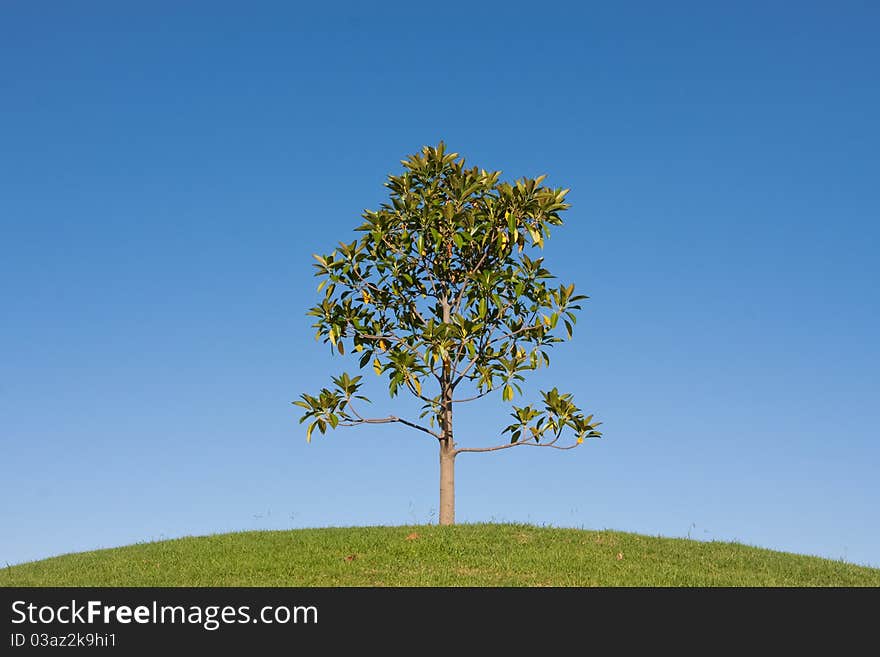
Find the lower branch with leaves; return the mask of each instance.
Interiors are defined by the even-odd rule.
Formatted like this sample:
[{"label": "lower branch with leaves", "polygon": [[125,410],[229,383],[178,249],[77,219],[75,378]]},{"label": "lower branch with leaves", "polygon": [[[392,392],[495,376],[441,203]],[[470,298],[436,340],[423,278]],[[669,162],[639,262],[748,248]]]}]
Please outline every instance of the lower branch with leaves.
[{"label": "lower branch with leaves", "polygon": [[423,432],[441,440],[442,436],[429,428],[393,415],[382,418],[365,418],[354,408],[353,399],[358,399],[369,403],[369,399],[362,395],[356,394],[361,384],[362,376],[351,377],[344,373],[332,379],[335,389],[323,388],[317,396],[302,394],[301,399],[291,403],[307,410],[299,420],[300,424],[310,419],[312,420],[307,429],[307,441],[310,442],[313,430],[317,428],[321,434],[325,433],[328,427],[333,428],[340,426],[354,426],[366,424],[379,424],[398,423]]}]

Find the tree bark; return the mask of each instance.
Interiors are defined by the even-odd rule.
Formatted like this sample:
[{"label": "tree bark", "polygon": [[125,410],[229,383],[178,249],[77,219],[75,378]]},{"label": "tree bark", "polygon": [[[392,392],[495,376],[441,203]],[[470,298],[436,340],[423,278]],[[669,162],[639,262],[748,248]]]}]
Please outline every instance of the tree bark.
[{"label": "tree bark", "polygon": [[[440,442],[440,486],[439,525],[452,525],[455,521],[454,472],[455,452],[455,445],[452,426],[452,397],[453,393],[451,365],[448,356],[443,362],[443,370],[441,378],[441,420],[442,438]],[[451,322],[449,303],[445,295],[440,300],[443,316],[443,322],[447,324]]]},{"label": "tree bark", "polygon": [[439,525],[452,525],[455,521],[455,507],[454,474],[455,455],[449,443],[442,442],[440,448],[440,497],[439,520]]}]

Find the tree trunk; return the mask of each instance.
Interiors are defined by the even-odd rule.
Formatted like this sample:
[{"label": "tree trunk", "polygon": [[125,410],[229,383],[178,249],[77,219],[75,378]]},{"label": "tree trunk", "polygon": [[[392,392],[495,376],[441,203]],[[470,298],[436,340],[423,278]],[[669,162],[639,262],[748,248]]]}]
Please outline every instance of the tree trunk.
[{"label": "tree trunk", "polygon": [[[455,445],[452,426],[453,389],[451,364],[447,356],[443,362],[443,370],[441,378],[441,422],[442,438],[440,442],[440,498],[439,521],[440,525],[452,525],[455,521],[454,473]],[[440,300],[444,324],[451,323],[450,306],[445,295]]]},{"label": "tree trunk", "polygon": [[440,451],[440,488],[439,521],[439,525],[452,525],[455,521],[455,507],[454,474],[455,455],[450,442],[441,442]]}]

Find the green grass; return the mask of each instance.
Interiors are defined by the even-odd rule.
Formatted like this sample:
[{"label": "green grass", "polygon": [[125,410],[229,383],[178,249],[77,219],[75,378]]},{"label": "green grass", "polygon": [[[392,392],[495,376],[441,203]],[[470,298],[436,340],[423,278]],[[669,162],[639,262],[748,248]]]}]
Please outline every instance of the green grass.
[{"label": "green grass", "polygon": [[771,551],[737,544],[651,537],[620,532],[546,528],[524,525],[475,524],[454,526],[368,527],[245,532],[186,538],[66,555],[0,569],[0,586],[553,586],[880,586],[880,570],[819,558]]}]

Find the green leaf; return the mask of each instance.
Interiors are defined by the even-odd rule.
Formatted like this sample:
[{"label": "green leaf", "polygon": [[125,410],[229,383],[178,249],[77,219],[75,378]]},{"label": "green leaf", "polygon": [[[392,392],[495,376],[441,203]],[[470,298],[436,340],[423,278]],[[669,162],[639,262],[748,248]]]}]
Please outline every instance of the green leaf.
[{"label": "green leaf", "polygon": [[513,390],[510,384],[506,384],[503,389],[502,396],[503,401],[508,401],[512,400],[513,396]]}]

